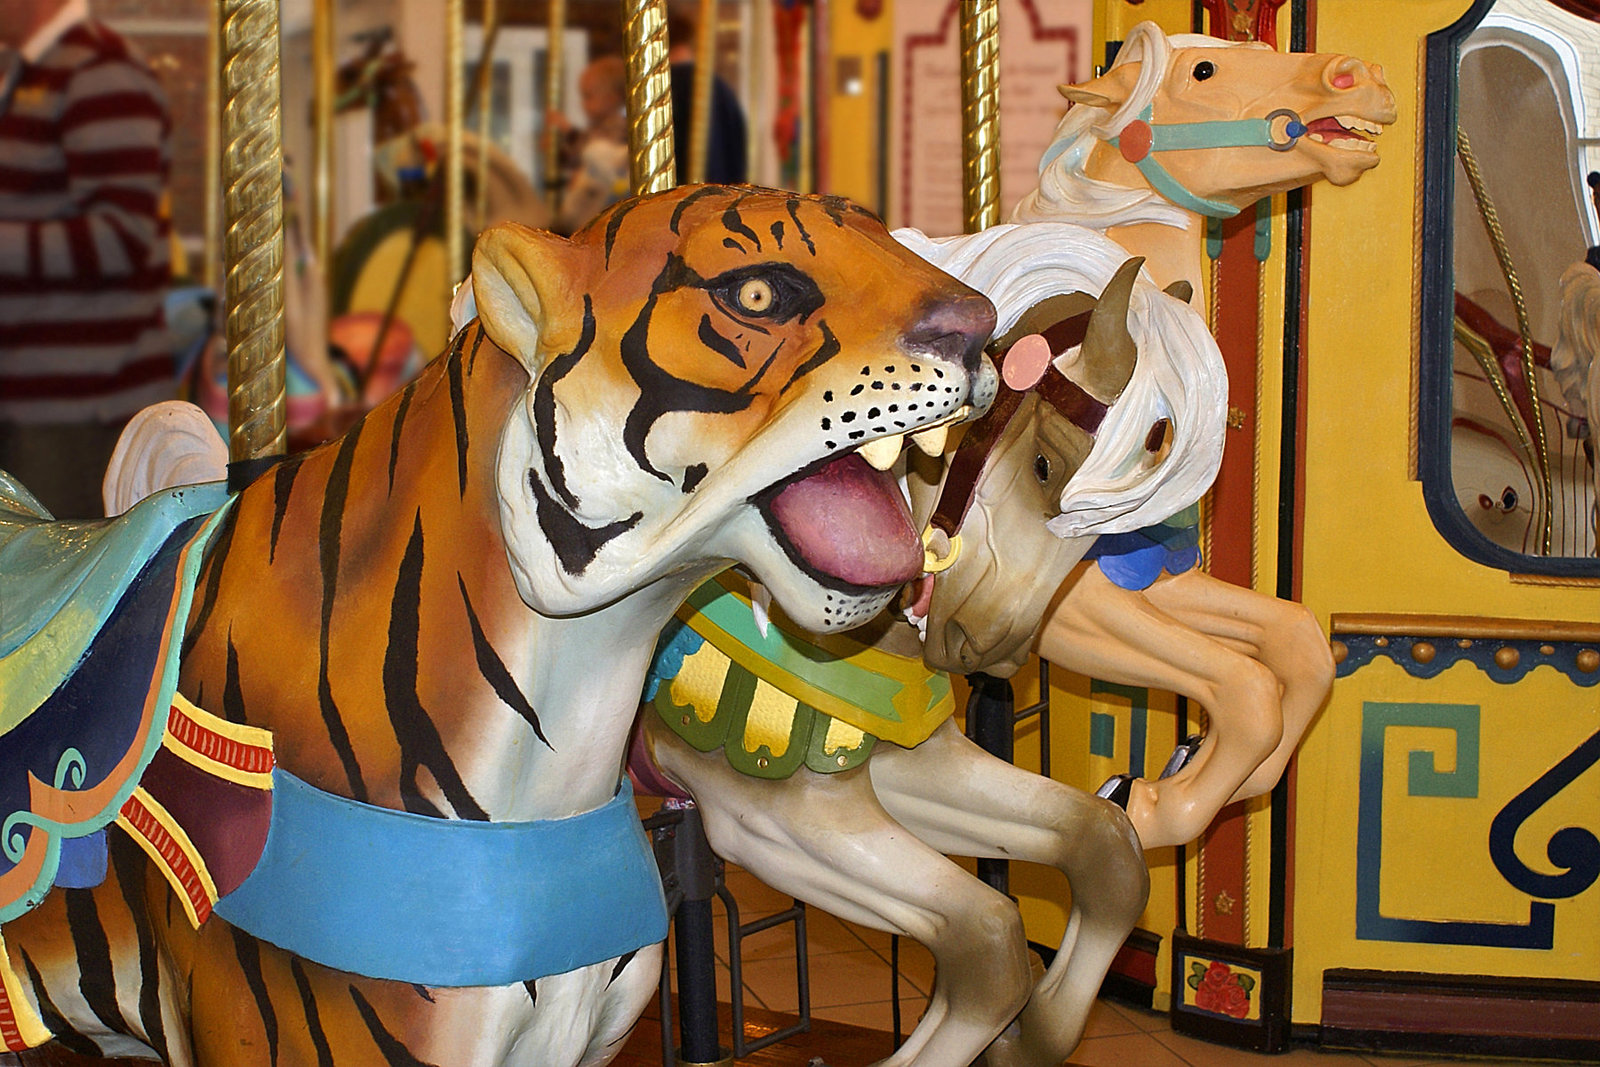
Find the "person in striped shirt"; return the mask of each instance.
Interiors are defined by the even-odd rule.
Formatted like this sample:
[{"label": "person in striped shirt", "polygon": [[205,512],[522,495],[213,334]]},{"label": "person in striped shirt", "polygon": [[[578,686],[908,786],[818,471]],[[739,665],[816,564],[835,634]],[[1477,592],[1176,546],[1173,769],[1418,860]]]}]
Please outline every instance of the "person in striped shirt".
[{"label": "person in striped shirt", "polygon": [[91,18],[87,0],[0,0],[0,465],[28,487],[59,517],[99,516],[100,481],[120,428],[136,410],[172,395],[176,385],[161,307],[169,280],[169,227],[161,206],[168,176],[170,119],[164,95],[154,76],[117,34]]}]

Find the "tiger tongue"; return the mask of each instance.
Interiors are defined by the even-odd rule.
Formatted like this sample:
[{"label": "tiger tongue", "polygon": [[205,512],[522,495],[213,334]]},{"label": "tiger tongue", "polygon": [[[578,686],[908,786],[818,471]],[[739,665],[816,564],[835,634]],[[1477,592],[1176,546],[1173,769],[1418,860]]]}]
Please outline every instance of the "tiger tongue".
[{"label": "tiger tongue", "polygon": [[835,460],[808,477],[786,487],[769,503],[770,513],[797,554],[815,570],[858,586],[871,587],[897,585],[921,575],[924,554],[906,505],[891,474],[874,469],[853,451]]}]

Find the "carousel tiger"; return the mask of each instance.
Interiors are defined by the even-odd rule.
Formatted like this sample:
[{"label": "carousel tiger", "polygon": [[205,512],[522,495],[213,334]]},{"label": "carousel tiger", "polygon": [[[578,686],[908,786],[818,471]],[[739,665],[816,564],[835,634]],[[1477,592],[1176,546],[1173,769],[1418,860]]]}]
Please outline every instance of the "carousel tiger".
[{"label": "carousel tiger", "polygon": [[[665,915],[637,867],[643,843],[620,769],[655,637],[692,588],[733,562],[757,575],[792,619],[816,631],[842,630],[877,612],[922,565],[923,549],[890,474],[871,461],[873,442],[948,424],[988,405],[997,383],[982,350],[995,319],[987,299],[900,248],[874,216],[844,201],[741,188],[691,187],[618,205],[570,241],[508,224],[478,240],[471,279],[479,316],[419,378],[335,441],[262,472],[195,536],[193,600],[170,630],[179,667],[166,736],[117,821],[100,885],[55,889],[0,928],[0,1033],[12,1050],[50,1038],[82,1054],[154,1054],[173,1064],[524,1064],[548,1067],[609,1062],[656,986]],[[22,538],[59,531],[0,479],[0,496]],[[549,833],[545,853],[502,852],[470,842]],[[233,806],[255,813],[237,832],[214,829]],[[192,783],[209,773],[208,784],[158,797],[159,777]],[[65,789],[96,787],[93,765]]]}]

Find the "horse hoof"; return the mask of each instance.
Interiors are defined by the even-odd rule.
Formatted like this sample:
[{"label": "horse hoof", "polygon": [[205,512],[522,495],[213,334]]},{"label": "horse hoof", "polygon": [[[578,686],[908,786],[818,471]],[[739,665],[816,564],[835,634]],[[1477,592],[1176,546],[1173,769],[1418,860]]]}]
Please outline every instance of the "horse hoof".
[{"label": "horse hoof", "polygon": [[1176,774],[1189,764],[1196,754],[1203,740],[1203,736],[1198,734],[1192,734],[1176,747],[1170,756],[1158,779],[1166,779]]},{"label": "horse hoof", "polygon": [[1131,795],[1131,787],[1134,780],[1134,776],[1124,773],[1112,776],[1096,790],[1096,796],[1109,800],[1126,811]]}]

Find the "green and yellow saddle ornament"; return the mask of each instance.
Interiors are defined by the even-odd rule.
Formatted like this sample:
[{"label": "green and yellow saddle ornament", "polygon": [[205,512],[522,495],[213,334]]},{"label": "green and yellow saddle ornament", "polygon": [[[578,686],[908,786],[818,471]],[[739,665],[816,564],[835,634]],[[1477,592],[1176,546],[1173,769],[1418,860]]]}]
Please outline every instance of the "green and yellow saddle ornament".
[{"label": "green and yellow saddle ornament", "polygon": [[920,658],[896,654],[866,644],[848,634],[804,635],[777,613],[764,633],[758,625],[747,586],[731,572],[698,588],[680,608],[675,619],[663,632],[646,687],[646,699],[668,727],[700,752],[722,749],[731,766],[749,776],[786,779],[803,765],[818,773],[836,773],[862,765],[878,739],[914,748],[954,713],[954,702],[948,677],[926,667]]}]

